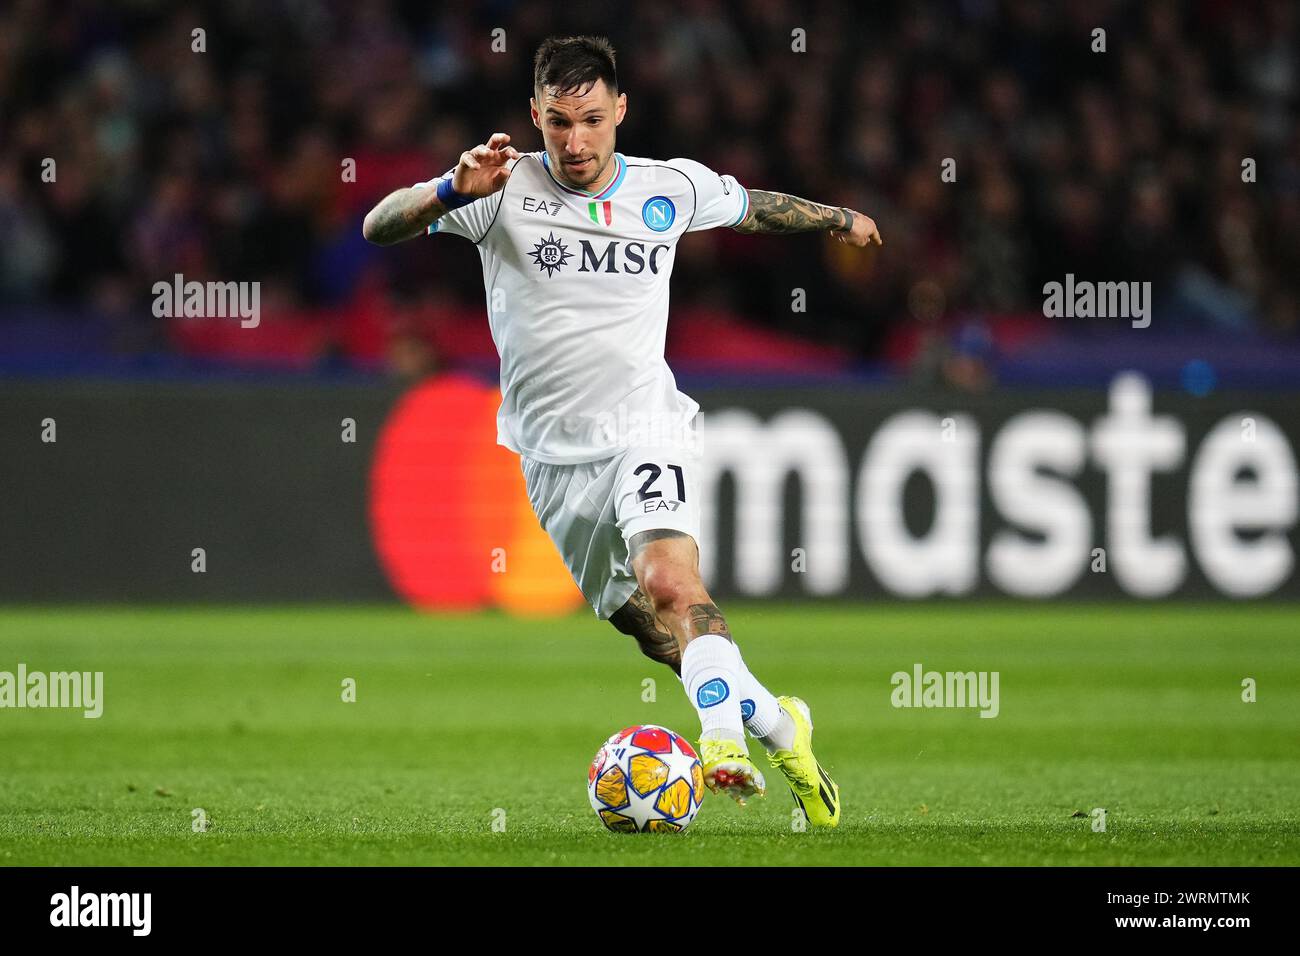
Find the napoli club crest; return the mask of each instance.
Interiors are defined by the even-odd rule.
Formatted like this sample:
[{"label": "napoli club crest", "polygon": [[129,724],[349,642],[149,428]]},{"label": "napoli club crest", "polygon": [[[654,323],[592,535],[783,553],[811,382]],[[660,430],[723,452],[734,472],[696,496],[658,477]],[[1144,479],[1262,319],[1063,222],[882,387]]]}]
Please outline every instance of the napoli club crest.
[{"label": "napoli club crest", "polygon": [[721,703],[729,697],[729,688],[726,682],[720,678],[713,678],[699,688],[696,695],[697,703],[700,708],[708,708]]},{"label": "napoli club crest", "polygon": [[669,198],[662,196],[658,196],[648,199],[644,204],[642,210],[643,220],[647,227],[657,232],[664,232],[672,226],[675,220],[675,206]]}]

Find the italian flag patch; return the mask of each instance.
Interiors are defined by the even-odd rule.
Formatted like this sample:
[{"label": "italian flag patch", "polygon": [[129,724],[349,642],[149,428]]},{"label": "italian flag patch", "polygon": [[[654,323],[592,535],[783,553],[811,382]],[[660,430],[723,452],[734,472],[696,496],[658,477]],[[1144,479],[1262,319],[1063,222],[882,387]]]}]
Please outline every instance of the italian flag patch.
[{"label": "italian flag patch", "polygon": [[598,224],[602,223],[607,226],[612,225],[612,201],[593,201],[588,204],[589,215],[592,221]]}]

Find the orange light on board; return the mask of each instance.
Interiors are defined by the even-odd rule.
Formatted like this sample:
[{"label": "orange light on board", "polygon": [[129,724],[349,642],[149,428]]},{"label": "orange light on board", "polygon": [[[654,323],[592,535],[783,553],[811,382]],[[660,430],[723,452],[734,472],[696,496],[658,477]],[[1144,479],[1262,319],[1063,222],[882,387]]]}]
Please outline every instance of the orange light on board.
[{"label": "orange light on board", "polygon": [[567,613],[585,603],[562,560],[530,508],[518,456],[495,443],[499,391],[474,380],[447,375],[422,383],[403,396],[382,426],[371,467],[369,509],[374,546],[391,586],[409,603],[423,609],[458,610],[498,607],[523,616]]}]

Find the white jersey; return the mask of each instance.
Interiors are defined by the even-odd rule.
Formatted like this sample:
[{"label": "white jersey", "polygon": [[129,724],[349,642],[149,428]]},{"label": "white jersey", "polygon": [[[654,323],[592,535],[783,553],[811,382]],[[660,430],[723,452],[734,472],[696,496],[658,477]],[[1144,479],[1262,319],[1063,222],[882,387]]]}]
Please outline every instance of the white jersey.
[{"label": "white jersey", "polygon": [[500,357],[501,404],[497,418],[497,442],[524,456],[550,464],[571,464],[608,458],[633,445],[693,442],[691,426],[699,405],[679,391],[664,356],[670,280],[678,240],[684,233],[737,224],[748,214],[749,194],[729,175],[720,175],[689,158],[660,161],[614,154],[617,169],[608,186],[596,194],[562,185],[552,174],[545,152],[532,152],[509,162],[513,172],[502,190],[442,215],[428,231],[458,234],[476,243],[482,262],[490,330]]}]

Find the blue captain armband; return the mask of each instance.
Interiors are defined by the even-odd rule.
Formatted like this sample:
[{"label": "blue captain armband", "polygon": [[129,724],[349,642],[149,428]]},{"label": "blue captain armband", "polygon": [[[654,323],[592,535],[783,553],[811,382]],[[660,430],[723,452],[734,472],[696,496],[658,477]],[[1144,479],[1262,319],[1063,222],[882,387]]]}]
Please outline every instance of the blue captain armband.
[{"label": "blue captain armband", "polygon": [[446,209],[450,210],[462,207],[474,201],[475,197],[464,195],[453,189],[450,175],[439,179],[436,189],[437,197]]}]

